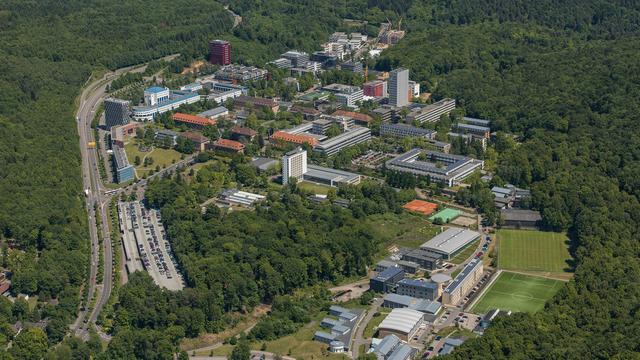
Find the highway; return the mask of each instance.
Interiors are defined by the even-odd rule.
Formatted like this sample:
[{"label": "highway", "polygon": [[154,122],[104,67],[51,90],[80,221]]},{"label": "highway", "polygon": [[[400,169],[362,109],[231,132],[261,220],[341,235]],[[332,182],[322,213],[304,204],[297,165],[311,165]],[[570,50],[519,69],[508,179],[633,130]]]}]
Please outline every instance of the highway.
[{"label": "highway", "polygon": [[[89,142],[96,141],[91,124],[100,103],[106,95],[106,88],[114,79],[127,72],[137,72],[144,71],[145,65],[141,65],[122,68],[106,74],[85,87],[79,99],[79,107],[76,115],[82,162],[83,188],[85,192],[85,196],[91,246],[91,256],[87,298],[78,312],[78,316],[72,326],[72,330],[77,336],[87,340],[89,327],[94,324],[111,295],[113,274],[113,255],[109,225],[110,221],[108,214],[109,204],[113,196],[117,196],[121,193],[137,187],[144,187],[148,180],[142,180],[124,189],[120,189],[107,195],[100,176],[97,151],[88,147]],[[100,263],[99,255],[100,237],[102,238],[102,249],[104,256],[103,278],[102,283],[98,286],[96,277]],[[159,176],[182,165],[193,163],[193,156],[168,167],[151,178]],[[97,215],[102,220],[101,232],[99,235],[96,220]],[[99,297],[91,309],[90,305],[97,291],[99,291]],[[164,59],[170,59],[177,55],[172,55]],[[101,334],[103,338],[109,338],[105,335]]]}]

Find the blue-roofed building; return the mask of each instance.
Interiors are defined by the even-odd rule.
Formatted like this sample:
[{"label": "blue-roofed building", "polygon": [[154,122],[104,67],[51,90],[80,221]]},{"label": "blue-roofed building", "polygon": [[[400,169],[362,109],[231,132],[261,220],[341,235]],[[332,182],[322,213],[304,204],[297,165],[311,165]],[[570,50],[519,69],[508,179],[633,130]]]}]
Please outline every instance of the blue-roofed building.
[{"label": "blue-roofed building", "polygon": [[401,267],[393,266],[388,268],[380,273],[375,277],[370,280],[370,287],[373,291],[384,293],[389,292],[394,289],[396,284],[402,279],[404,278],[404,271]]},{"label": "blue-roofed building", "polygon": [[407,360],[412,358],[416,351],[415,349],[410,346],[406,344],[402,344],[395,348],[395,349],[388,357],[386,360]]},{"label": "blue-roofed building", "polygon": [[440,286],[436,283],[431,281],[420,279],[412,279],[406,278],[399,281],[396,291],[398,295],[404,295],[431,300],[437,299],[440,295]]},{"label": "blue-roofed building", "polygon": [[331,328],[331,333],[335,335],[341,336],[346,334],[351,330],[350,327],[345,326],[340,324],[336,325]]},{"label": "blue-roofed building", "polygon": [[330,329],[335,326],[341,324],[341,322],[337,320],[329,318],[324,318],[321,322],[320,326],[324,328],[326,328]]},{"label": "blue-roofed building", "polygon": [[340,314],[345,312],[349,312],[349,309],[336,305],[331,305],[329,309],[330,315],[335,316],[339,316]]}]

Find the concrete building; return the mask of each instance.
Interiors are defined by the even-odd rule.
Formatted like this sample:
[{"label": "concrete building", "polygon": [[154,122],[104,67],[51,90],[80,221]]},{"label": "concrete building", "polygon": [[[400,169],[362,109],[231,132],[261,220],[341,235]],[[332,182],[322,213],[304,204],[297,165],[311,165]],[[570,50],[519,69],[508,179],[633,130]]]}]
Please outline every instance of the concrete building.
[{"label": "concrete building", "polygon": [[190,83],[182,86],[181,85],[179,89],[182,91],[197,92],[203,89],[203,85],[201,83],[195,82],[194,83]]},{"label": "concrete building", "polygon": [[134,106],[132,109],[132,116],[134,120],[141,121],[151,120],[157,115],[170,111],[178,109],[181,105],[188,104],[192,104],[200,101],[200,94],[193,92],[176,90],[172,91],[166,88],[156,87],[147,88],[144,93],[145,102],[145,106]]},{"label": "concrete building", "polygon": [[341,134],[332,138],[330,138],[319,143],[314,149],[314,150],[329,156],[333,155],[345,148],[356,145],[360,143],[368,141],[371,137],[371,130],[367,128],[358,126],[353,126],[353,127]]},{"label": "concrete building", "polygon": [[287,185],[292,177],[293,179],[300,180],[307,171],[307,152],[301,148],[298,148],[285,154],[282,158],[282,181],[283,185]]},{"label": "concrete building", "polygon": [[410,341],[423,323],[423,313],[419,312],[419,311],[406,308],[394,308],[391,312],[380,324],[378,328],[378,334],[382,337],[389,335],[395,335],[405,341]]},{"label": "concrete building", "polygon": [[364,96],[363,91],[361,88],[354,86],[339,84],[334,83],[323,87],[323,90],[330,92],[334,94],[338,103],[339,103],[342,108],[349,108],[358,109],[358,103],[362,101]]},{"label": "concrete building", "polygon": [[370,279],[370,287],[373,291],[384,293],[389,292],[394,289],[396,285],[400,280],[404,278],[404,272],[401,267],[396,266],[394,267],[390,267],[380,273],[374,278]]},{"label": "concrete building", "polygon": [[462,123],[458,123],[453,126],[457,131],[459,133],[465,134],[469,134],[483,138],[488,139],[490,138],[490,132],[491,132],[489,127],[482,126]]},{"label": "concrete building", "polygon": [[402,260],[413,262],[419,264],[423,269],[430,270],[434,270],[440,268],[442,265],[442,259],[440,255],[432,252],[421,249],[414,249],[402,255]]},{"label": "concrete building", "polygon": [[433,181],[443,183],[448,186],[452,186],[458,183],[470,175],[475,171],[483,168],[485,162],[464,156],[447,154],[434,151],[418,149],[413,149],[401,155],[386,162],[387,169],[403,172],[407,172],[417,176],[428,177]]},{"label": "concrete building", "polygon": [[253,141],[253,140],[258,133],[254,130],[250,128],[246,127],[236,126],[234,126],[230,129],[231,133],[231,138],[234,140],[238,141],[242,140],[249,141]]},{"label": "concrete building", "polygon": [[226,107],[222,106],[218,106],[218,107],[199,113],[197,116],[210,119],[215,120],[221,117],[227,116],[229,114],[229,110]]},{"label": "concrete building", "polygon": [[170,144],[171,147],[175,146],[177,142],[178,133],[174,131],[162,129],[161,130],[157,130],[155,133],[155,139],[156,139],[164,143]]},{"label": "concrete building", "polygon": [[441,152],[447,154],[449,153],[451,148],[451,144],[449,143],[439,141],[432,139],[427,139],[427,141],[433,148],[439,152]]},{"label": "concrete building", "polygon": [[265,196],[257,194],[241,191],[234,189],[229,189],[222,192],[219,196],[219,202],[229,205],[236,205],[251,206],[255,204],[256,202],[264,200]]},{"label": "concrete building", "polygon": [[114,165],[116,172],[116,182],[121,183],[136,179],[135,178],[135,170],[133,166],[129,162],[126,155],[124,148],[116,145],[113,149],[113,157]]},{"label": "concrete building", "polygon": [[231,64],[231,45],[229,42],[222,40],[213,40],[209,42],[209,59],[210,63],[223,66]]},{"label": "concrete building", "polygon": [[273,65],[277,68],[282,69],[288,69],[292,67],[292,63],[291,60],[284,58],[279,58],[275,60],[274,60],[268,63]]},{"label": "concrete building", "polygon": [[380,107],[378,108],[377,108],[372,111],[374,115],[380,116],[380,117],[383,122],[387,122],[391,121],[393,115],[393,111],[391,108],[385,107]]},{"label": "concrete building", "polygon": [[106,129],[109,130],[113,127],[116,126],[128,124],[130,120],[130,102],[126,100],[117,99],[113,98],[108,98],[104,100],[105,116],[105,121]]},{"label": "concrete building", "polygon": [[252,97],[242,95],[234,98],[234,105],[238,107],[245,108],[250,107],[257,110],[258,109],[269,110],[273,112],[273,113],[277,113],[279,109],[279,104],[275,100],[269,99],[264,98]]},{"label": "concrete building", "polygon": [[403,107],[409,105],[409,96],[408,98],[409,90],[408,84],[409,80],[409,69],[400,68],[394,70],[390,72],[389,83],[389,105],[396,107]]},{"label": "concrete building", "polygon": [[413,110],[409,112],[406,117],[406,122],[411,123],[416,122],[420,123],[429,122],[435,122],[439,121],[442,115],[448,114],[455,109],[456,105],[455,99],[446,98],[431,104],[425,106],[417,107]]},{"label": "concrete building", "polygon": [[539,227],[542,221],[542,217],[539,211],[519,209],[501,209],[501,217],[503,221],[503,227],[524,228],[534,229]]},{"label": "concrete building", "polygon": [[380,125],[380,136],[407,137],[421,137],[432,140],[435,137],[436,131],[433,130],[416,127],[406,124],[399,123],[395,124],[389,124],[385,123]]},{"label": "concrete building", "polygon": [[111,137],[111,142],[112,146],[117,146],[124,147],[125,137],[135,135],[137,129],[139,124],[134,122],[123,125],[115,126],[111,127],[110,135]]},{"label": "concrete building", "polygon": [[229,81],[233,83],[242,83],[257,80],[261,80],[265,78],[268,72],[266,70],[262,69],[252,66],[247,66],[236,64],[228,65],[223,67],[215,73],[215,78],[221,80]]},{"label": "concrete building", "polygon": [[196,151],[205,151],[206,147],[210,142],[210,140],[205,136],[200,133],[196,132],[184,132],[179,135],[181,136],[188,140],[192,142]]},{"label": "concrete building", "polygon": [[409,96],[410,100],[413,98],[418,98],[420,95],[420,85],[418,82],[414,81],[410,81],[408,82],[409,92]]},{"label": "concrete building", "polygon": [[372,343],[371,353],[375,355],[377,360],[408,360],[413,358],[416,352],[416,350],[400,340],[400,338],[393,334],[384,337],[379,343],[375,344]]},{"label": "concrete building", "polygon": [[353,62],[354,61],[347,61],[349,62],[345,62],[340,65],[341,69],[342,70],[352,72],[359,74],[363,74],[364,72],[363,66],[361,62],[357,61]]},{"label": "concrete building", "polygon": [[268,171],[276,168],[279,162],[275,159],[260,157],[255,157],[257,158],[253,158],[250,164],[257,169],[260,173]]},{"label": "concrete building", "polygon": [[452,227],[442,232],[420,246],[421,249],[441,255],[443,259],[450,259],[460,252],[475,241],[480,238],[481,234],[475,231],[461,228],[454,228]]},{"label": "concrete building", "polygon": [[457,306],[460,302],[483,276],[483,265],[482,260],[478,258],[475,258],[467,264],[464,268],[445,289],[442,296],[442,300],[443,304],[448,305]]},{"label": "concrete building", "polygon": [[379,80],[374,80],[363,84],[363,92],[364,96],[375,97],[387,97],[387,82]]},{"label": "concrete building", "polygon": [[205,98],[210,101],[214,101],[219,104],[223,104],[229,99],[233,99],[242,95],[247,95],[249,89],[243,86],[217,80],[209,78],[199,80],[203,87],[209,89],[209,93]]},{"label": "concrete building", "polygon": [[406,278],[399,281],[396,289],[396,293],[400,295],[404,295],[413,297],[431,300],[435,300],[439,298],[440,294],[440,289],[438,284],[434,282],[426,280],[421,280]]},{"label": "concrete building", "polygon": [[351,118],[355,124],[365,126],[369,126],[373,122],[373,118],[369,115],[357,112],[339,109],[330,114],[333,116],[338,116]]},{"label": "concrete building", "polygon": [[464,118],[463,116],[463,122],[474,125],[481,126],[489,128],[490,126],[490,121],[488,120],[474,118],[465,116]]},{"label": "concrete building", "polygon": [[360,183],[361,179],[361,175],[340,170],[324,167],[313,165],[307,165],[307,169],[302,178],[306,181],[322,184],[334,187],[342,185],[356,185]]},{"label": "concrete building", "polygon": [[306,68],[309,61],[309,54],[301,51],[291,50],[281,55],[281,57],[290,61],[293,68]]}]

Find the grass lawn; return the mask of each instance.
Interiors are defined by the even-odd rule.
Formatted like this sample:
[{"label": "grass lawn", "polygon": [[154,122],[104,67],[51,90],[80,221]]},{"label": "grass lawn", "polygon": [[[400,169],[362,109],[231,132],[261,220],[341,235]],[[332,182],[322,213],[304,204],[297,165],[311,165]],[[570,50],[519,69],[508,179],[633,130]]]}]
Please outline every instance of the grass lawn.
[{"label": "grass lawn", "polygon": [[484,291],[480,298],[473,307],[472,311],[476,313],[484,313],[491,309],[498,308],[504,310],[510,310],[516,312],[526,312],[533,313],[543,308],[546,301],[552,297],[560,288],[564,282],[557,280],[503,271],[488,289]]},{"label": "grass lawn", "polygon": [[[136,144],[136,140],[134,138],[125,144],[125,149],[128,159],[131,164],[135,164],[135,157],[138,156],[142,163],[138,166],[134,165],[139,178],[155,170],[156,166],[163,168],[179,161],[182,154],[172,149],[165,149],[154,147],[150,152],[141,152]],[[146,167],[144,165],[144,157],[150,157],[154,160],[153,164]]]},{"label": "grass lawn", "polygon": [[470,256],[474,253],[477,248],[480,239],[477,239],[470,244],[458,254],[448,261],[455,264],[459,264],[463,262]]},{"label": "grass lawn", "polygon": [[536,231],[524,230],[499,230],[497,234],[498,246],[498,265],[501,269],[524,271],[561,273],[570,271],[568,262],[571,258],[568,249],[568,239],[565,235],[560,233]]},{"label": "grass lawn", "polygon": [[364,331],[363,336],[368,339],[373,337],[374,334],[376,329],[380,324],[386,317],[390,312],[390,310],[388,309],[380,309],[380,312],[379,310],[380,315],[372,317],[371,321],[368,323]]},{"label": "grass lawn", "polygon": [[316,194],[327,195],[328,191],[333,188],[328,186],[304,181],[301,182],[297,183],[297,186],[303,190]]},{"label": "grass lawn", "polygon": [[373,229],[379,231],[386,243],[394,244],[400,247],[416,248],[433,237],[440,228],[433,225],[426,219],[422,216],[405,212],[398,214],[392,213],[378,214],[367,217],[367,221]]}]

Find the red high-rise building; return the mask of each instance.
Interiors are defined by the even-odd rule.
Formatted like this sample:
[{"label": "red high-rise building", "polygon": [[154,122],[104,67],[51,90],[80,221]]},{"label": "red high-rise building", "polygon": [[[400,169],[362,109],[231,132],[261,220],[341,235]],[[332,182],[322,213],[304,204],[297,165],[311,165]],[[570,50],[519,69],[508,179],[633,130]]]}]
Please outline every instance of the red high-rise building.
[{"label": "red high-rise building", "polygon": [[213,40],[209,42],[209,57],[210,63],[218,65],[229,65],[231,62],[231,46],[229,42],[222,40]]}]

